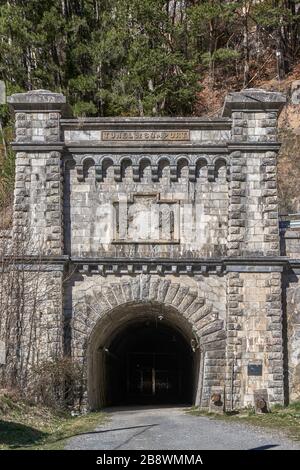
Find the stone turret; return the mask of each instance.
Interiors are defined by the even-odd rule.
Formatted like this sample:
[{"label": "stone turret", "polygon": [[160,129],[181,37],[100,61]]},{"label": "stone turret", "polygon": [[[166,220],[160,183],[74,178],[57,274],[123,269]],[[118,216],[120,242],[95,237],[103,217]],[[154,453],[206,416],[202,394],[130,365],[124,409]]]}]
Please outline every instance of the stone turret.
[{"label": "stone turret", "polygon": [[14,233],[19,235],[26,234],[27,254],[44,255],[61,255],[63,251],[62,180],[62,170],[61,153],[63,146],[61,133],[60,120],[67,110],[66,99],[62,94],[43,90],[36,90],[25,93],[20,93],[10,96],[7,101],[15,113],[15,141],[12,146],[16,152],[16,176],[14,206]]}]

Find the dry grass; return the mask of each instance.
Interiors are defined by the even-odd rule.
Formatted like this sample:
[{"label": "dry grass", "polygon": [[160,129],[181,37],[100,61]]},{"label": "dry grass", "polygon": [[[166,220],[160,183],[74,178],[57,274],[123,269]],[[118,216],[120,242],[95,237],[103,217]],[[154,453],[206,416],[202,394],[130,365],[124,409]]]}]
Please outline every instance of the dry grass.
[{"label": "dry grass", "polygon": [[54,411],[49,408],[38,405],[27,403],[8,393],[2,393],[0,396],[0,450],[19,450],[23,449],[36,450],[46,450],[63,449],[67,438],[89,431],[105,421],[105,416],[102,412],[89,413],[80,416],[72,417],[68,412],[60,412]]},{"label": "dry grass", "polygon": [[300,402],[296,402],[286,407],[280,406],[274,406],[270,413],[256,414],[253,409],[246,409],[238,412],[221,414],[210,413],[196,408],[192,408],[188,410],[188,413],[196,416],[207,416],[215,419],[219,419],[234,422],[243,422],[255,426],[267,428],[279,431],[286,435],[288,437],[295,440],[300,440]]}]

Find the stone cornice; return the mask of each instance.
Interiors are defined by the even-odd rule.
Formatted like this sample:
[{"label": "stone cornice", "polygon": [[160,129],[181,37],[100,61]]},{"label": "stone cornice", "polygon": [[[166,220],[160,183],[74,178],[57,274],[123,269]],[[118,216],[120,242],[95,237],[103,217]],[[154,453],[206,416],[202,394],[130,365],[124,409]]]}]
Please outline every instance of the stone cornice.
[{"label": "stone cornice", "polygon": [[136,259],[130,258],[88,258],[84,259],[71,256],[70,260],[73,264],[77,265],[80,272],[89,273],[115,274],[136,273],[134,274],[148,273],[169,274],[187,274],[191,275],[204,274],[222,274],[228,272],[263,272],[282,271],[285,266],[288,266],[288,259],[281,257],[243,258],[214,258],[208,259],[204,258],[192,259],[184,259],[178,260],[163,258],[155,258],[151,259],[147,258]]},{"label": "stone cornice", "polygon": [[225,143],[213,144],[206,143],[202,146],[198,144],[169,144],[164,146],[161,144],[153,143],[149,143],[134,145],[125,145],[127,144],[119,145],[113,144],[109,145],[105,141],[105,145],[88,143],[71,143],[64,148],[69,152],[74,154],[83,153],[89,154],[94,153],[128,153],[126,154],[135,153],[165,153],[163,154],[172,153],[224,153],[229,153]]},{"label": "stone cornice", "polygon": [[94,153],[145,153],[191,153],[229,153],[234,151],[251,152],[279,151],[281,144],[276,142],[229,142],[224,142],[217,142],[211,143],[205,142],[202,144],[196,143],[174,144],[170,143],[164,146],[160,143],[145,143],[142,145],[139,143],[135,145],[131,143],[130,145],[122,144],[108,144],[106,141],[104,145],[85,142],[78,143],[72,142],[65,146],[66,150],[71,153],[85,153],[89,154]]},{"label": "stone cornice", "polygon": [[289,259],[289,264],[293,267],[299,267],[300,269],[300,259]]},{"label": "stone cornice", "polygon": [[14,263],[21,263],[30,265],[31,264],[64,264],[69,262],[70,261],[70,257],[68,255],[54,256],[53,255],[49,256],[45,255],[45,256],[41,255],[37,256],[33,255],[27,255],[21,256],[11,255],[7,255],[2,258],[5,262],[13,264]]},{"label": "stone cornice", "polygon": [[286,257],[260,257],[210,258],[180,259],[176,260],[169,258],[110,258],[96,257],[92,258],[76,257],[71,257],[67,255],[61,256],[43,256],[5,257],[4,261],[9,265],[10,264],[28,269],[31,266],[38,266],[41,271],[47,271],[51,270],[51,266],[69,266],[71,271],[73,270],[88,274],[113,274],[117,275],[126,274],[171,274],[175,275],[184,274],[190,275],[209,274],[213,274],[222,275],[228,272],[281,272],[285,269],[300,269],[300,259],[295,259],[291,260]]},{"label": "stone cornice", "polygon": [[245,111],[243,110],[258,112],[274,112],[278,113],[282,108],[286,102],[286,98],[284,94],[277,92],[272,92],[261,89],[249,88],[241,91],[228,93],[225,99],[222,115],[224,117],[231,117],[232,113],[236,111]]},{"label": "stone cornice", "polygon": [[48,90],[33,90],[23,93],[17,93],[12,95],[7,98],[7,102],[12,109],[16,112],[41,112],[58,112],[66,116],[70,116],[71,112],[70,107],[66,103],[66,98],[63,94],[59,93],[52,92]]},{"label": "stone cornice", "polygon": [[58,151],[62,151],[65,145],[64,142],[55,142],[51,143],[47,142],[43,143],[39,142],[13,142],[11,145],[12,149],[17,152],[43,152]]},{"label": "stone cornice", "polygon": [[234,151],[253,152],[278,151],[280,151],[279,150],[281,146],[281,142],[275,141],[277,142],[249,142],[245,141],[243,142],[228,142],[227,141],[226,146],[230,152]]},{"label": "stone cornice", "polygon": [[225,118],[218,118],[214,119],[193,117],[168,117],[152,118],[148,117],[116,118],[109,118],[94,118],[72,119],[61,119],[60,124],[63,130],[71,129],[74,130],[98,129],[105,130],[137,130],[148,129],[150,130],[159,129],[163,130],[168,129],[184,129],[203,130],[230,130],[232,125],[231,119]]},{"label": "stone cornice", "polygon": [[222,263],[228,265],[237,265],[242,264],[247,265],[280,265],[300,263],[300,259],[290,259],[284,256],[272,257],[274,256],[248,257],[226,257],[204,258],[184,258],[179,259],[169,258],[163,258],[155,257],[151,258],[145,257],[141,258],[119,257],[81,257],[65,255],[58,256],[48,255],[41,255],[37,256],[33,255],[17,256],[12,256],[6,255],[5,260],[20,261],[37,264],[38,262],[47,263],[54,263],[52,264],[69,262],[76,263],[94,263],[98,262],[113,263],[125,263],[129,262],[136,263],[152,263],[185,264],[189,263],[196,264],[203,263],[213,265],[217,263]]},{"label": "stone cornice", "polygon": [[203,143],[202,145],[198,143],[193,144],[189,143],[181,144],[175,144],[169,143],[165,147],[160,143],[144,143],[142,146],[140,143],[128,145],[122,144],[95,143],[81,142],[79,143],[71,142],[67,144],[63,142],[48,143],[34,142],[12,142],[12,149],[17,152],[34,152],[63,151],[73,153],[85,153],[89,154],[96,153],[142,153],[144,152],[151,153],[229,153],[234,151],[253,152],[278,151],[282,143],[274,142],[225,142]]}]

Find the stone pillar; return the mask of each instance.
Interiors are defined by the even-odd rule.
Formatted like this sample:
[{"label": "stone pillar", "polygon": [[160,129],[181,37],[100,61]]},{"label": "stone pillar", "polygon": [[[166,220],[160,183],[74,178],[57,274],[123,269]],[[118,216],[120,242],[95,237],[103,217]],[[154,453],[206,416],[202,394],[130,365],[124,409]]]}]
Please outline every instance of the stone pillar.
[{"label": "stone pillar", "polygon": [[241,337],[243,310],[243,280],[239,272],[234,273],[228,273],[227,278],[227,334],[226,357],[227,362],[226,367],[226,381],[225,385],[226,407],[227,410],[238,409],[241,405],[241,389],[243,372],[242,367],[242,341]]},{"label": "stone pillar", "polygon": [[[281,271],[273,272],[275,268],[262,270],[258,268],[256,259],[260,257],[276,257],[280,256],[276,170],[276,157],[280,146],[277,140],[277,117],[285,101],[285,96],[279,93],[255,89],[246,89],[238,93],[230,93],[226,98],[222,116],[232,118],[232,140],[229,144],[231,174],[229,191],[228,256],[237,260],[234,270],[227,275],[227,349],[226,404],[228,409],[246,406],[253,402],[256,393],[266,391],[270,403],[283,403],[283,361],[282,340]],[[252,365],[261,367],[261,375],[252,376],[248,369]],[[238,258],[248,259],[248,266],[239,266]]]},{"label": "stone pillar", "polygon": [[228,256],[238,256],[242,253],[245,234],[246,220],[245,222],[246,198],[246,160],[240,151],[236,151],[230,154],[231,174],[229,188],[228,226],[228,242],[227,249]]},{"label": "stone pillar", "polygon": [[20,380],[24,377],[25,385],[28,369],[50,359],[62,357],[63,352],[63,276],[64,272],[63,247],[63,225],[62,198],[63,192],[61,155],[63,147],[60,133],[60,119],[65,110],[65,98],[62,94],[41,90],[12,95],[7,99],[15,114],[15,141],[12,148],[16,151],[16,169],[13,224],[13,254],[20,258],[21,280],[22,289],[12,292],[12,301],[16,301],[19,316],[22,320],[22,336],[19,355],[21,359],[15,359],[16,364],[20,362],[18,375]]},{"label": "stone pillar", "polygon": [[232,118],[232,142],[228,145],[232,152],[230,158],[231,170],[229,217],[228,252],[229,256],[279,256],[278,209],[276,174],[276,156],[280,146],[277,142],[277,117],[285,101],[285,96],[276,92],[269,92],[259,89],[246,89],[241,92],[230,93],[226,98],[222,116]]},{"label": "stone pillar", "polygon": [[54,93],[44,90],[37,90],[13,95],[8,98],[8,102],[15,112],[16,124],[16,137],[13,147],[16,152],[16,176],[14,206],[14,236],[23,235],[23,242],[27,245],[22,247],[23,254],[46,255],[54,255],[58,256],[63,253],[62,186],[61,151],[63,147],[60,134],[60,118],[66,108],[64,95],[58,93]]}]

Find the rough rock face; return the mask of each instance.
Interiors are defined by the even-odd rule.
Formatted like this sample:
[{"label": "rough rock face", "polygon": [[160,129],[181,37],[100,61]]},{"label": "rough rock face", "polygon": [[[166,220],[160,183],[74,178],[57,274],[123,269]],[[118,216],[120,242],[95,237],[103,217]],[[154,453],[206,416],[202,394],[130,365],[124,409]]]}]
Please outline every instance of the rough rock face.
[{"label": "rough rock face", "polygon": [[[221,395],[227,408],[247,406],[261,396],[270,403],[282,403],[289,393],[294,400],[299,392],[299,353],[297,323],[297,265],[280,254],[276,170],[276,156],[279,149],[276,126],[277,116],[285,100],[282,94],[252,89],[229,95],[224,104],[224,117],[212,120],[193,118],[66,118],[67,109],[63,95],[46,91],[38,91],[10,96],[9,101],[16,114],[16,177],[13,232],[16,240],[26,240],[20,257],[27,260],[26,271],[42,273],[44,289],[39,309],[42,313],[37,336],[23,339],[22,350],[25,355],[29,341],[42,351],[41,358],[55,356],[63,351],[82,363],[86,380],[83,395],[88,405],[95,408],[110,402],[106,354],[108,346],[128,325],[161,319],[169,327],[180,331],[190,345],[193,356],[193,402],[207,408],[213,394]],[[29,364],[39,360],[38,355],[32,353]],[[52,348],[46,343],[53,340],[58,347]],[[26,305],[27,321],[31,305]],[[288,364],[290,371],[288,388],[287,372]]]}]

